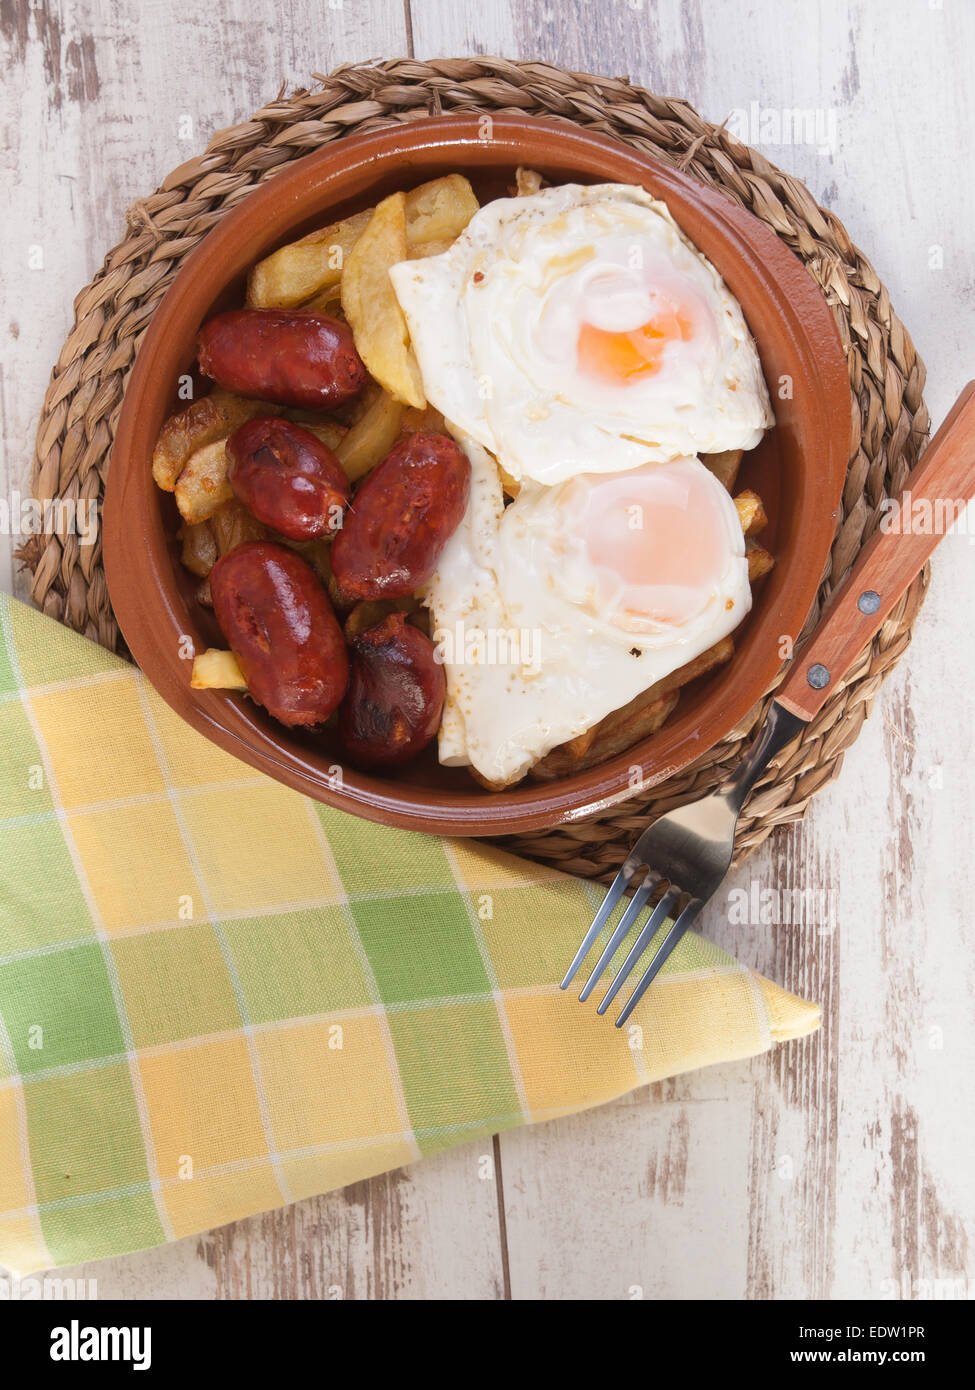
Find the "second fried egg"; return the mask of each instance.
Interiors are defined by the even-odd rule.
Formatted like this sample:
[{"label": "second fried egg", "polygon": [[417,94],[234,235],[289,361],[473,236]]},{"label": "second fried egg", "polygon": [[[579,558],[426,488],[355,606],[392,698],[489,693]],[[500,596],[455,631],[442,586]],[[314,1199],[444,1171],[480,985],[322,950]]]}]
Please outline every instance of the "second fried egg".
[{"label": "second fried egg", "polygon": [[696,458],[683,458],[616,475],[585,473],[552,488],[529,482],[505,508],[496,463],[479,444],[457,433],[473,467],[470,500],[463,521],[448,542],[423,598],[433,615],[434,637],[446,673],[447,696],[439,739],[440,762],[472,766],[488,781],[502,786],[517,780],[553,747],[576,736],[728,635],[748,613],[751,600],[744,538],[735,505],[725,489]]}]

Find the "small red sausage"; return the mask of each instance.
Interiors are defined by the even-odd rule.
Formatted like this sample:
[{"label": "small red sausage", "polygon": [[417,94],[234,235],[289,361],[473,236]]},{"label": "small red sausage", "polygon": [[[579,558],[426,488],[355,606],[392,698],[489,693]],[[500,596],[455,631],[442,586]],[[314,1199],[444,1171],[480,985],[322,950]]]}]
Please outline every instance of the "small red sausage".
[{"label": "small red sausage", "polygon": [[241,425],[227,440],[226,449],[229,462],[227,478],[237,498],[257,519],[279,533],[297,541],[318,538],[338,528],[351,489],[348,479],[335,455],[309,431],[294,423],[277,417],[257,417]]},{"label": "small red sausage", "polygon": [[348,324],[310,311],[267,308],[232,310],[216,316],[201,327],[198,340],[198,358],[201,371],[230,393],[293,407],[323,410],[335,408],[358,394],[368,378]]},{"label": "small red sausage", "polygon": [[337,708],[345,692],[349,675],[348,653],[342,633],[326,593],[311,566],[288,548],[268,541],[252,541],[236,547],[216,562],[209,575],[215,613],[224,636],[235,655],[253,698],[287,726],[308,726],[322,723]]},{"label": "small red sausage", "polygon": [[401,439],[358,489],[347,511],[342,528],[332,545],[332,569],[343,595],[358,600],[404,597],[412,593],[432,576],[444,547],[464,516],[469,495],[471,471],[468,458],[453,440],[441,434],[418,432]]},{"label": "small red sausage", "polygon": [[393,612],[379,624],[354,638],[349,688],[339,710],[339,732],[350,758],[363,767],[399,765],[413,758],[434,739],[440,725],[446,689],[444,666],[436,660],[434,644],[424,633],[407,622],[405,613]]}]

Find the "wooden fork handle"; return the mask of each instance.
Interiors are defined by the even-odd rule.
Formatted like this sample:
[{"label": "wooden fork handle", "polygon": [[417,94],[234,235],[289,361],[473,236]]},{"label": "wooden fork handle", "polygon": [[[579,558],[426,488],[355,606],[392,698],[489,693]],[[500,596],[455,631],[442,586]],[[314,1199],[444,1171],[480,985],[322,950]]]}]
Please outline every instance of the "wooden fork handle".
[{"label": "wooden fork handle", "polygon": [[964,389],[908,479],[904,492],[881,522],[844,581],[832,597],[812,637],[776,695],[776,702],[804,721],[810,721],[822,707],[830,693],[880,627],[975,490],[975,380]]}]

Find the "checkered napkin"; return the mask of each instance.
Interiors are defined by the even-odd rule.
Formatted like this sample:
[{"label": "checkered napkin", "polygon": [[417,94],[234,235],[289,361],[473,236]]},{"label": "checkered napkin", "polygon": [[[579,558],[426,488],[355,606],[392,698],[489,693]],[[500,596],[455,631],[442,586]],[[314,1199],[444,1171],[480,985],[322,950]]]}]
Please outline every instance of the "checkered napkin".
[{"label": "checkered napkin", "polygon": [[745,1057],[815,1029],[820,1014],[694,934],[686,936],[626,1030],[618,1030],[556,986],[602,890],[476,844],[385,829],[318,805],[221,752],[179,719],[134,668],[22,604],[0,595],[0,1263],[17,1273],[145,1248],[361,1179],[494,1132],[595,1106],[654,1079],[722,1060]]}]

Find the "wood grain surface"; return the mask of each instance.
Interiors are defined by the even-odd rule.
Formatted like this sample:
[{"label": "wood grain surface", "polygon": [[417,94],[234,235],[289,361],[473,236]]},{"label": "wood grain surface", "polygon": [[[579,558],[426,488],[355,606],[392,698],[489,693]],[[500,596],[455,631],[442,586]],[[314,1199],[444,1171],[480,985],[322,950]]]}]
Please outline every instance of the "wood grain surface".
[{"label": "wood grain surface", "polygon": [[[97,1279],[100,1297],[467,1299],[916,1297],[972,1295],[975,1224],[975,1123],[969,1085],[975,1065],[975,980],[969,927],[975,880],[972,851],[973,539],[962,532],[944,542],[914,641],[833,785],[802,823],[778,834],[729,881],[703,920],[703,930],[774,979],[824,1005],[822,1032],[756,1060],[682,1076],[597,1111],[453,1151],[403,1171],[155,1251],[72,1270]],[[1,497],[27,494],[32,439],[45,385],[71,319],[71,302],[122,230],[126,209],[222,127],[243,119],[279,89],[346,61],[415,53],[419,57],[497,52],[617,75],[690,100],[708,119],[746,122],[742,135],[800,178],[840,217],[874,262],[928,366],[927,401],[936,425],[973,369],[975,186],[965,164],[975,136],[975,5],[953,0],[517,0],[212,0],[204,7],[152,0],[2,0],[4,255],[0,263],[4,311]],[[0,587],[27,596],[5,535],[0,538]],[[811,139],[789,140],[793,111],[812,112]]]}]

